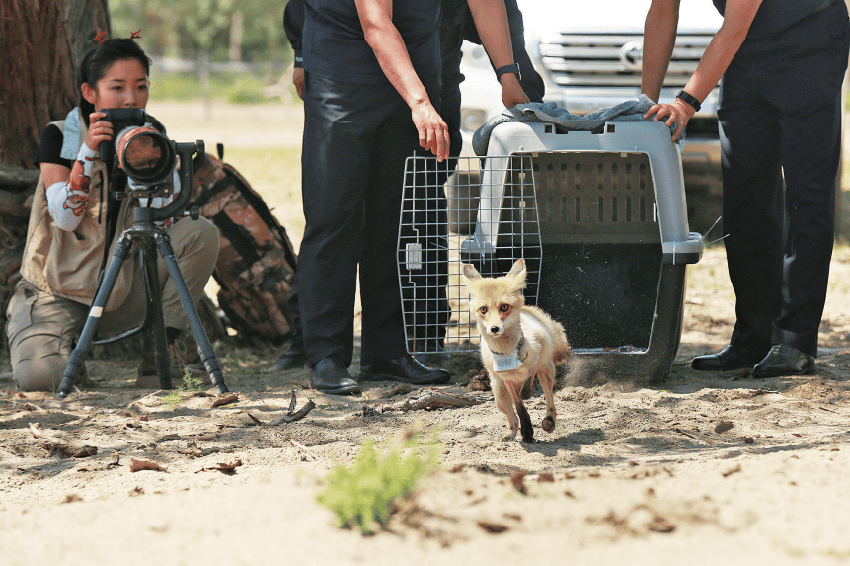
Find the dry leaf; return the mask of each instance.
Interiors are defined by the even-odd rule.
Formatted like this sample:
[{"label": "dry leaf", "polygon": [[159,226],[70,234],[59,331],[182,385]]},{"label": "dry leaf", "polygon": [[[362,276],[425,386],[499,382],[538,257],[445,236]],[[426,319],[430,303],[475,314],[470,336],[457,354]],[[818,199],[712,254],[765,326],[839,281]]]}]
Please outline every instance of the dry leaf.
[{"label": "dry leaf", "polygon": [[227,392],[229,393],[219,394],[212,400],[210,408],[215,408],[217,407],[234,403],[238,401],[238,394],[233,392]]},{"label": "dry leaf", "polygon": [[199,469],[196,473],[202,471],[219,471],[227,475],[231,475],[235,474],[236,468],[242,465],[241,459],[237,459],[237,460],[231,463],[226,463],[220,462],[212,466],[203,467]]},{"label": "dry leaf", "polygon": [[158,464],[152,461],[146,460],[141,460],[133,458],[131,460],[130,471],[135,472],[143,470],[150,470],[167,472],[167,470]]},{"label": "dry leaf", "polygon": [[481,521],[477,525],[486,531],[492,533],[501,533],[508,530],[508,526],[495,523],[485,521]]}]

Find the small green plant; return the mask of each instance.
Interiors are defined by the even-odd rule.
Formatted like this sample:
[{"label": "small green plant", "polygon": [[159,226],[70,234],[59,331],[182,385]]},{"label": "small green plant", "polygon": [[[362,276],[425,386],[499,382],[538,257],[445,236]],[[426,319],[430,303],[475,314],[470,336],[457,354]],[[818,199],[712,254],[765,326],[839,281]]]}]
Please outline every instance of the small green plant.
[{"label": "small green plant", "polygon": [[182,381],[178,388],[163,397],[161,402],[168,407],[173,407],[183,399],[184,394],[203,390],[203,379],[198,377],[193,377],[189,369],[184,367],[183,372]]},{"label": "small green plant", "polygon": [[422,443],[421,432],[410,436],[398,447],[386,450],[383,456],[379,455],[372,440],[362,442],[360,453],[351,468],[339,464],[328,476],[326,489],[316,497],[318,502],[332,510],[337,516],[340,526],[359,527],[363,534],[372,534],[376,525],[385,525],[392,512],[394,502],[409,495],[414,489],[419,480],[438,465],[438,449],[432,442],[422,454],[419,449]]},{"label": "small green plant", "polygon": [[183,370],[183,375],[182,382],[178,388],[183,392],[189,393],[203,390],[203,378],[193,376],[189,369],[184,367]]}]

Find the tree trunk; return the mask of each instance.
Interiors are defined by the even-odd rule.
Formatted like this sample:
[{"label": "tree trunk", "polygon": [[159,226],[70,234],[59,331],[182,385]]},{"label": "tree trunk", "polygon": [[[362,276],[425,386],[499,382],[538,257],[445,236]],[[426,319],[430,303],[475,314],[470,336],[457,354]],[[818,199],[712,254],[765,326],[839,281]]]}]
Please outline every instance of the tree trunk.
[{"label": "tree trunk", "polygon": [[37,148],[39,131],[50,121],[63,118],[76,101],[73,67],[64,14],[65,0],[4,0],[0,5],[0,51],[3,55],[0,59],[0,122],[3,126],[0,142],[0,164],[27,169],[34,168],[33,157]]},{"label": "tree trunk", "polygon": [[[107,32],[107,38],[113,38],[111,31],[111,21],[108,6],[108,0],[66,0],[66,5],[67,29],[72,51],[73,67],[77,72],[85,55],[97,45],[95,38],[99,31]],[[75,80],[79,73],[75,72]]]},{"label": "tree trunk", "polygon": [[78,103],[77,68],[85,53],[97,45],[93,41],[98,29],[109,32],[108,0],[1,0],[0,5],[0,138],[0,359],[7,350],[5,327],[6,306],[20,277],[19,271],[27,230],[31,197],[38,180],[38,172],[33,160],[37,149],[40,132],[48,122],[63,119]]}]

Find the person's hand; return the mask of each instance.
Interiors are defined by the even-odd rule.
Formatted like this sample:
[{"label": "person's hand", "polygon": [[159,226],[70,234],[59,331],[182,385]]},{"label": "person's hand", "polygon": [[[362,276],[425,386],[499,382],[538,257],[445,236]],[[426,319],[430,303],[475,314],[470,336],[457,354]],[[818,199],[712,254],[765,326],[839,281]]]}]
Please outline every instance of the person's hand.
[{"label": "person's hand", "polygon": [[500,79],[502,90],[502,102],[506,108],[512,108],[519,104],[528,104],[530,101],[518,81],[516,75],[510,73],[506,73]]},{"label": "person's hand", "polygon": [[107,116],[104,112],[96,112],[90,114],[90,125],[86,140],[86,145],[91,149],[95,151],[99,150],[100,143],[103,141],[110,141],[113,137],[113,123],[101,120]]},{"label": "person's hand", "polygon": [[669,128],[675,122],[676,128],[672,136],[673,141],[677,141],[683,129],[695,113],[695,109],[691,106],[678,98],[672,104],[664,103],[655,104],[643,115],[644,119],[648,119],[652,117],[653,121],[664,121]]},{"label": "person's hand", "polygon": [[292,75],[292,82],[300,99],[304,100],[305,79],[305,75],[303,67],[294,67]]},{"label": "person's hand", "polygon": [[423,149],[430,151],[437,157],[439,163],[448,157],[450,145],[447,125],[441,118],[429,101],[424,103],[414,106],[412,110],[412,117],[418,131],[420,144]]}]

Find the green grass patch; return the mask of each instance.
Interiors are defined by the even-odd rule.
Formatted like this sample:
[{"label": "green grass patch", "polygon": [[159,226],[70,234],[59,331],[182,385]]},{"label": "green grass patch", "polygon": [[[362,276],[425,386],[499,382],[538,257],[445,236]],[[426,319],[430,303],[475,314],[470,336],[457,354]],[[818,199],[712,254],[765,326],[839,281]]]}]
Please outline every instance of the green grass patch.
[{"label": "green grass patch", "polygon": [[326,489],[317,496],[317,501],[332,510],[336,515],[340,526],[358,527],[363,534],[372,534],[377,525],[386,525],[396,502],[411,495],[419,480],[438,465],[438,446],[433,443],[423,447],[422,434],[416,433],[396,447],[385,449],[383,454],[379,454],[372,441],[367,440],[362,443],[360,453],[351,467],[340,465],[333,469],[328,476]]}]

